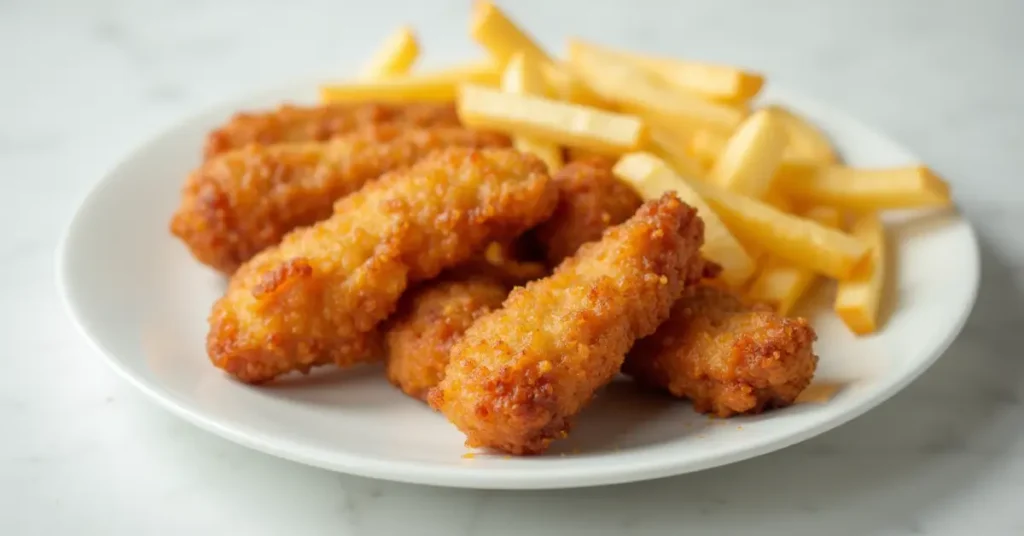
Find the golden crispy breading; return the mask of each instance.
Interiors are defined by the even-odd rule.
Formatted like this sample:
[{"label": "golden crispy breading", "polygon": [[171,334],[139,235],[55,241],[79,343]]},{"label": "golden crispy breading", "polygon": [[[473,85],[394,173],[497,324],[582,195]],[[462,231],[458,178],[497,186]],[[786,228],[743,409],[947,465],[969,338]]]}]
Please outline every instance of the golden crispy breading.
[{"label": "golden crispy breading", "polygon": [[565,260],[551,276],[514,289],[501,308],[477,320],[452,349],[444,380],[428,395],[431,406],[442,411],[467,437],[467,446],[492,448],[515,454],[543,453],[552,440],[567,435],[571,418],[589,402],[595,391],[617,375],[626,353],[636,339],[650,334],[667,318],[672,304],[682,292],[692,262],[696,261],[703,236],[703,224],[692,208],[682,203],[673,193],[644,205],[629,221],[608,230],[600,241],[586,244],[574,256]]},{"label": "golden crispy breading", "polygon": [[477,276],[463,278],[434,280],[427,282],[403,296],[397,311],[387,322],[384,328],[386,371],[388,379],[409,396],[425,400],[429,390],[438,384],[443,377],[451,348],[477,318],[500,306],[507,294],[508,287],[495,279]]},{"label": "golden crispy breading", "polygon": [[256,255],[232,277],[226,294],[215,304],[209,320],[208,353],[213,363],[247,382],[261,382],[293,370],[308,371],[311,367],[332,362],[342,366],[364,359],[372,346],[373,331],[391,313],[407,285],[434,277],[444,269],[467,260],[491,241],[509,240],[548,216],[558,196],[540,159],[509,149],[457,149],[436,152],[408,169],[391,173],[338,202],[333,216],[310,227],[297,229],[278,244]]},{"label": "golden crispy breading", "polygon": [[642,205],[642,200],[631,187],[612,174],[613,161],[605,158],[590,158],[571,163],[554,175],[553,180],[560,191],[560,201],[551,217],[534,231],[533,235],[544,251],[549,266],[555,266],[565,258],[572,255],[582,244],[599,239],[606,228],[626,221]]},{"label": "golden crispy breading", "polygon": [[284,105],[272,111],[253,113],[239,113],[223,126],[211,132],[207,138],[204,153],[206,158],[253,144],[267,145],[281,143],[324,141],[372,125],[393,124],[405,127],[423,127],[456,126],[460,124],[453,103],[425,103],[393,104],[361,103],[311,106]]},{"label": "golden crispy breading", "polygon": [[312,224],[330,216],[334,201],[357,190],[388,171],[408,166],[433,151],[445,147],[487,147],[506,146],[509,142],[504,136],[451,127],[411,130],[391,125],[374,127],[326,142],[254,146],[223,154],[206,162],[188,178],[182,193],[182,201],[171,222],[171,231],[187,244],[195,258],[227,274],[260,251],[279,242],[286,233],[296,228]]},{"label": "golden crispy breading", "polygon": [[643,383],[667,390],[674,395],[691,399],[697,411],[727,417],[736,414],[758,413],[766,409],[790,405],[812,380],[818,361],[811,348],[816,336],[806,320],[785,318],[766,308],[748,306],[728,291],[709,284],[688,289],[673,307],[671,317],[651,336],[639,341],[627,357],[623,372]]}]

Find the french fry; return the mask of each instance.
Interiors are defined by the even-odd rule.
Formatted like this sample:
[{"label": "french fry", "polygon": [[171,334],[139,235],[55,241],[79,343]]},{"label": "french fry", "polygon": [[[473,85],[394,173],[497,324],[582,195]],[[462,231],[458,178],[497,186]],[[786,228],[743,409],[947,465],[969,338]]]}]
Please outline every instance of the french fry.
[{"label": "french fry", "polygon": [[470,36],[483,47],[497,64],[504,68],[514,55],[520,53],[539,64],[547,82],[558,98],[574,103],[598,107],[604,104],[587,86],[577,79],[573,73],[557,62],[524,31],[499,8],[491,2],[477,0],[474,5],[470,25]]},{"label": "french fry", "polygon": [[772,255],[823,274],[840,279],[850,276],[858,262],[868,253],[868,246],[858,239],[835,229],[831,229],[809,219],[787,214],[763,202],[731,192],[710,183],[695,182],[691,185],[708,203],[725,223],[742,241],[756,244]]},{"label": "french fry", "polygon": [[548,85],[553,89],[555,95],[562,100],[582,105],[608,109],[609,104],[594,92],[581,80],[576,76],[568,66],[562,63],[550,63],[543,66]]},{"label": "french fry", "polygon": [[[750,299],[774,306],[779,314],[787,316],[805,292],[818,275],[813,271],[777,258],[769,258],[749,288],[748,295]],[[814,207],[804,212],[803,216],[831,228],[840,228],[842,215],[837,209],[830,207]]]},{"label": "french fry", "polygon": [[420,49],[415,33],[409,26],[403,26],[385,40],[382,46],[372,57],[361,73],[361,78],[368,79],[376,79],[407,74],[418,56]]},{"label": "french fry", "polygon": [[619,50],[613,50],[579,40],[570,40],[570,47],[588,49],[599,54],[616,56],[659,76],[668,84],[680,90],[699,95],[709,99],[733,103],[742,103],[748,101],[758,93],[764,84],[764,79],[761,75],[728,66],[643,55]]},{"label": "french fry", "polygon": [[[549,89],[538,64],[535,59],[528,57],[522,53],[518,53],[511,58],[507,64],[502,81],[502,89],[506,92],[514,94],[534,95],[545,97],[549,96]],[[562,148],[557,144],[527,136],[517,135],[513,139],[516,149],[534,154],[543,160],[547,165],[550,172],[555,172],[563,166]]]},{"label": "french fry", "polygon": [[474,85],[465,85],[460,89],[457,108],[461,122],[472,128],[490,129],[534,138],[562,145],[589,149],[597,152],[616,154],[637,149],[645,143],[646,133],[644,123],[638,117],[527,95],[514,95]]},{"label": "french fry", "polygon": [[623,155],[613,169],[613,173],[622,180],[630,184],[644,199],[654,199],[669,191],[675,191],[682,201],[694,207],[706,226],[702,251],[705,257],[721,265],[723,270],[720,277],[730,286],[738,287],[744,284],[754,272],[755,263],[712,209],[687,181],[672,171],[668,164],[650,153],[638,152]]},{"label": "french fry", "polygon": [[795,113],[781,106],[772,105],[765,108],[779,115],[786,128],[789,142],[785,156],[787,161],[806,162],[818,164],[831,164],[838,161],[836,153],[828,139],[822,131]]},{"label": "french fry", "polygon": [[489,1],[478,0],[474,4],[470,24],[470,36],[481,45],[501,67],[505,66],[515,53],[521,53],[543,64],[553,63],[551,57],[528,35],[504,14],[502,10]]},{"label": "french fry", "polygon": [[865,211],[949,206],[952,202],[948,184],[924,166],[914,166],[884,169],[859,169],[834,165],[823,167],[790,168],[778,177],[779,187],[784,189],[789,196],[804,203],[828,205],[858,211]]},{"label": "french fry", "polygon": [[650,151],[670,165],[673,170],[686,179],[702,179],[705,174],[702,164],[690,155],[686,146],[686,141],[675,133],[663,128],[655,126],[649,126],[649,147]]},{"label": "french fry", "polygon": [[768,110],[758,110],[740,125],[728,140],[708,174],[708,180],[726,189],[757,199],[763,198],[768,192],[787,146],[787,134],[780,115]]},{"label": "french fry", "polygon": [[597,95],[631,113],[655,116],[662,122],[674,122],[689,128],[705,127],[729,133],[741,123],[745,116],[745,111],[739,108],[706,100],[694,94],[677,90],[666,85],[656,76],[613,55],[603,55],[593,50],[570,43],[568,61],[574,71]]},{"label": "french fry", "polygon": [[418,73],[379,80],[357,82],[320,87],[321,100],[327,103],[368,101],[389,102],[434,101],[450,101],[455,99],[458,86],[464,83],[492,86],[496,86],[500,83],[501,73],[491,62],[481,62],[433,72]]},{"label": "french fry", "polygon": [[778,188],[771,188],[765,195],[763,200],[768,204],[783,212],[790,213],[794,212],[794,205],[788,195]]},{"label": "french fry", "polygon": [[856,334],[863,335],[875,332],[878,328],[879,312],[885,277],[886,247],[884,226],[876,214],[864,214],[852,226],[852,234],[863,242],[870,245],[870,262],[861,263],[849,279],[841,280],[837,287],[834,310],[847,326]]},{"label": "french fry", "polygon": [[723,151],[728,140],[727,136],[715,131],[706,129],[701,129],[694,132],[691,136],[689,142],[688,150],[706,169],[710,169]]}]

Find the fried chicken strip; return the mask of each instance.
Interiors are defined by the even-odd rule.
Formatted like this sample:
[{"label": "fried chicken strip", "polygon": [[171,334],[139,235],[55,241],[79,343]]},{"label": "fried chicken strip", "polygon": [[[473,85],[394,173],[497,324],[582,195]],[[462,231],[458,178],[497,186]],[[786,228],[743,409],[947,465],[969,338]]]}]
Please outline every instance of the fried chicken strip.
[{"label": "fried chicken strip", "polygon": [[324,141],[372,125],[392,124],[409,128],[414,127],[460,126],[454,105],[450,103],[419,103],[397,104],[361,103],[308,106],[285,105],[271,111],[237,114],[224,125],[211,132],[207,137],[204,152],[206,158],[254,144],[268,145],[272,144],[317,141]]},{"label": "fried chicken strip", "polygon": [[600,239],[603,232],[610,226],[619,224],[631,217],[642,204],[642,200],[632,188],[613,175],[612,170],[615,161],[597,156],[570,163],[552,177],[559,190],[560,199],[552,216],[532,232],[533,238],[540,244],[549,266],[556,266],[565,258],[574,254],[582,244]]},{"label": "fried chicken strip", "polygon": [[790,319],[778,315],[768,308],[747,305],[731,292],[711,285],[701,285],[688,289],[673,307],[671,316],[653,335],[638,342],[626,359],[623,372],[641,382],[668,391],[674,395],[690,399],[697,411],[722,417],[758,413],[767,409],[791,405],[812,380],[818,360],[811,348],[816,336],[806,319]]},{"label": "fried chicken strip", "polygon": [[[451,348],[477,318],[500,306],[511,286],[547,275],[529,270],[516,282],[513,277],[519,270],[499,274],[503,267],[533,267],[535,263],[521,263],[501,258],[511,256],[513,247],[493,244],[487,259],[481,258],[462,265],[443,279],[427,282],[403,296],[398,312],[386,323],[385,334],[386,373],[390,381],[408,395],[425,401],[428,391],[443,379]],[[606,228],[621,223],[633,215],[642,203],[638,195],[611,173],[613,161],[601,158],[591,158],[570,164],[551,177],[559,192],[559,201],[552,215],[535,230],[533,239],[545,253],[549,265],[556,265],[572,254],[584,243],[599,239]]]},{"label": "fried chicken strip", "polygon": [[608,230],[600,241],[586,244],[573,256],[562,262],[552,275],[515,289],[501,307],[477,320],[452,349],[444,380],[429,394],[429,402],[467,435],[467,446],[492,448],[514,454],[541,454],[553,440],[567,435],[571,420],[590,400],[596,390],[613,379],[635,339],[651,334],[668,316],[671,304],[679,297],[703,239],[703,224],[692,208],[682,203],[673,193],[644,205],[629,221]]},{"label": "fried chicken strip", "polygon": [[344,366],[364,360],[374,348],[375,329],[393,310],[408,285],[437,276],[444,269],[462,263],[491,242],[508,240],[549,216],[557,197],[542,160],[508,149],[474,149],[454,148],[432,154],[410,168],[389,174],[338,202],[333,216],[310,227],[294,230],[279,244],[256,255],[231,278],[226,295],[214,304],[206,347],[213,363],[246,382],[262,382],[294,370],[306,372],[315,366],[331,363]]},{"label": "fried chicken strip", "polygon": [[451,348],[463,335],[476,319],[499,307],[507,295],[508,287],[497,279],[485,276],[469,276],[461,277],[457,276],[427,282],[403,296],[397,311],[387,322],[384,338],[387,377],[389,381],[409,396],[425,401],[429,391],[443,379]]},{"label": "fried chicken strip", "polygon": [[330,216],[333,202],[355,191],[386,172],[410,165],[431,152],[444,147],[500,147],[510,143],[504,136],[452,127],[412,130],[392,125],[371,128],[326,142],[254,146],[223,154],[206,162],[189,176],[183,189],[181,205],[171,219],[171,232],[185,242],[196,259],[226,274],[231,274],[241,264],[260,251],[279,242],[286,233],[296,228],[312,224]]}]

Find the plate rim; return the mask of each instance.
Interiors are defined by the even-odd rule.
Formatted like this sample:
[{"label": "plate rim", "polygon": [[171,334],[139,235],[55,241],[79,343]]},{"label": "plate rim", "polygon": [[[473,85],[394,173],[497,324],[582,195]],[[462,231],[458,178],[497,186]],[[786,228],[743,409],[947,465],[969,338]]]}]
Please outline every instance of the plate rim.
[{"label": "plate rim", "polygon": [[[934,341],[928,355],[909,370],[837,415],[781,437],[756,438],[695,462],[660,456],[650,461],[619,466],[608,465],[598,471],[592,468],[550,468],[518,474],[522,469],[511,471],[488,469],[482,470],[464,466],[439,466],[430,462],[378,458],[342,451],[331,451],[329,460],[317,454],[323,451],[279,438],[265,438],[197,412],[160,385],[134,374],[125,363],[89,332],[84,321],[85,316],[68,291],[73,269],[67,262],[68,250],[81,218],[122,169],[149,149],[203,117],[219,114],[227,107],[258,99],[261,95],[296,94],[315,86],[316,81],[299,80],[240,94],[197,110],[170,124],[163,126],[131,148],[92,185],[76,206],[59,239],[55,257],[55,283],[61,300],[77,331],[116,373],[167,410],[203,430],[251,449],[302,464],[363,477],[413,484],[458,488],[523,490],[530,489],[570,489],[658,479],[714,468],[753,458],[797,444],[843,425],[871,410],[901,391],[934,365],[961,333],[975,307],[980,288],[981,254],[976,228],[963,212],[958,211],[972,253],[964,274],[971,284],[969,297],[947,333]],[[883,132],[869,126],[843,110],[783,86],[773,84],[771,94],[780,93],[800,103],[800,107],[824,110],[846,123],[866,131],[909,154],[915,154]]]}]

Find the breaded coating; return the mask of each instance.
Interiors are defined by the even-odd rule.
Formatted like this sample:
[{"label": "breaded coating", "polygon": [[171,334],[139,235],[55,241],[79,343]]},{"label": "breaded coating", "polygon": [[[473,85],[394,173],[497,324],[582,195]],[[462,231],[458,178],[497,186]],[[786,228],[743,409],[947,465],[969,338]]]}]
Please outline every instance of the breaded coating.
[{"label": "breaded coating", "polygon": [[436,152],[408,169],[391,173],[338,202],[333,217],[290,233],[281,243],[256,255],[231,278],[226,295],[214,304],[206,347],[213,363],[247,382],[262,382],[293,370],[306,372],[313,366],[331,363],[343,366],[366,359],[373,346],[375,328],[392,312],[408,285],[437,276],[442,270],[467,260],[491,241],[507,241],[548,216],[558,196],[540,159],[509,149],[452,149]]},{"label": "breaded coating", "polygon": [[284,143],[323,141],[372,125],[394,124],[408,128],[417,127],[460,126],[454,103],[419,103],[397,104],[361,103],[308,106],[284,105],[272,111],[237,114],[224,125],[211,132],[207,137],[204,151],[205,159],[253,144],[266,145]]},{"label": "breaded coating", "polygon": [[597,389],[613,380],[635,339],[651,334],[668,316],[671,306],[680,295],[703,240],[703,224],[694,211],[671,193],[659,199],[645,204],[629,221],[608,230],[600,241],[588,243],[560,265],[551,276],[514,289],[501,308],[477,320],[453,348],[443,382],[430,392],[429,402],[466,434],[469,447],[487,447],[514,454],[542,453],[554,439],[567,436],[571,419],[589,402]]},{"label": "breaded coating", "polygon": [[504,136],[453,127],[412,130],[392,125],[369,128],[331,141],[267,146],[253,145],[241,150],[225,153],[206,162],[189,176],[183,190],[181,205],[171,219],[171,232],[184,241],[196,259],[227,274],[233,273],[239,265],[264,249],[279,242],[285,234],[296,228],[313,224],[330,216],[334,201],[355,191],[386,172],[408,166],[433,151],[446,147],[505,147],[509,142]]},{"label": "breaded coating", "polygon": [[667,390],[676,396],[689,398],[697,411],[722,417],[762,412],[766,409],[790,405],[812,380],[818,362],[811,346],[817,336],[806,320],[781,317],[768,308],[747,305],[731,292],[713,285],[701,285],[688,289],[673,307],[671,316],[653,335],[638,342],[627,357],[623,372],[646,384]]},{"label": "breaded coating", "polygon": [[552,216],[532,233],[543,249],[549,266],[555,266],[565,258],[574,254],[582,244],[599,239],[606,228],[621,223],[631,217],[642,204],[642,200],[632,188],[613,175],[612,170],[614,162],[607,158],[593,157],[568,164],[552,177],[560,193],[560,200]]},{"label": "breaded coating", "polygon": [[459,339],[476,319],[500,306],[508,292],[508,286],[490,277],[470,276],[463,278],[452,278],[429,281],[403,296],[397,311],[387,322],[384,329],[386,372],[389,381],[411,397],[425,401],[429,390],[438,384],[443,378],[452,345]]}]

